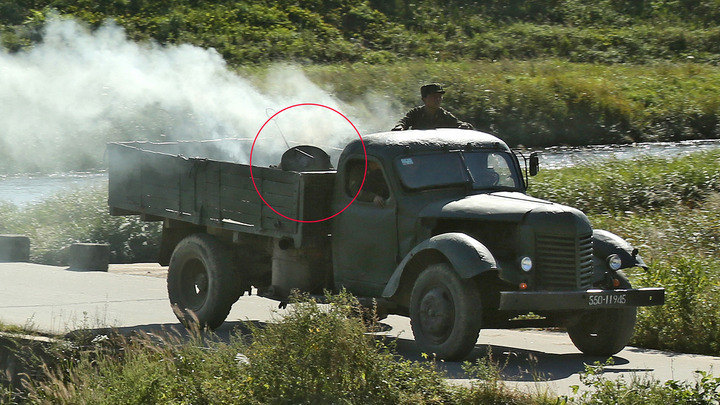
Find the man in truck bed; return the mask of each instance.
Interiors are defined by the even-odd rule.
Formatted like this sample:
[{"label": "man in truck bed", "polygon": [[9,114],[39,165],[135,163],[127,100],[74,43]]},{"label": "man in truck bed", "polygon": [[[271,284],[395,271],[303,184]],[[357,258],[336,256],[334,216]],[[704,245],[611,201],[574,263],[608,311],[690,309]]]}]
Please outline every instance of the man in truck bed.
[{"label": "man in truck bed", "polygon": [[451,113],[441,107],[443,96],[445,92],[441,84],[433,83],[421,86],[421,97],[424,105],[413,108],[404,116],[392,130],[396,131],[412,129],[460,128],[461,129],[474,129],[471,124],[459,120]]}]

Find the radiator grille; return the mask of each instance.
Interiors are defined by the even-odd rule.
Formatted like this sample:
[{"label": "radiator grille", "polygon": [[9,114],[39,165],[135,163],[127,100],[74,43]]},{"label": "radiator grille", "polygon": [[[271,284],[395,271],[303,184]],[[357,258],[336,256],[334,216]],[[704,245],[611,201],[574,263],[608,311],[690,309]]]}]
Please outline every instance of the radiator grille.
[{"label": "radiator grille", "polygon": [[591,280],[593,275],[592,248],[592,235],[582,235],[578,237],[572,237],[538,234],[536,238],[536,249],[538,282],[544,288],[556,290],[565,290],[586,289],[591,287]]}]

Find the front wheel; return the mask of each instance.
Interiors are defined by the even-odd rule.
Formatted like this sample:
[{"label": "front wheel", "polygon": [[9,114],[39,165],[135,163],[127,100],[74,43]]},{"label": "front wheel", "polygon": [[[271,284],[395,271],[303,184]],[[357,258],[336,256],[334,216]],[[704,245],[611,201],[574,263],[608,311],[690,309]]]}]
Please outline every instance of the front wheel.
[{"label": "front wheel", "polygon": [[410,315],[411,325],[415,340],[422,350],[429,354],[433,354],[438,358],[449,360],[456,360],[464,358],[473,348],[478,338],[482,316],[480,297],[474,282],[462,280],[447,263],[438,263],[430,266],[423,271],[416,281],[411,294],[410,305]]},{"label": "front wheel", "polygon": [[[637,307],[626,307],[628,308],[589,310],[585,311],[580,315],[578,320],[567,327],[568,335],[576,347],[585,354],[597,356],[611,356],[622,350],[632,338],[636,321]],[[618,272],[617,276],[620,281],[620,288],[627,289],[631,288],[631,284],[622,272]]]},{"label": "front wheel", "polygon": [[233,272],[231,251],[215,238],[206,234],[194,234],[183,239],[176,247],[171,257],[168,272],[167,285],[170,302],[178,318],[186,327],[196,324],[201,328],[207,327],[214,329],[220,326],[226,318],[233,304],[237,300],[239,286],[237,275]]}]

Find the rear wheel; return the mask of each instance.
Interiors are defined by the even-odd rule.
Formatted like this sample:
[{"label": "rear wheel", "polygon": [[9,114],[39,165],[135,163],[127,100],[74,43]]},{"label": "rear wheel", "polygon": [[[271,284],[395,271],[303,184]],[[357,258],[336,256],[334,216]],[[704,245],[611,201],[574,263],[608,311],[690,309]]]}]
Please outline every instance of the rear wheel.
[{"label": "rear wheel", "polygon": [[167,282],[169,299],[178,318],[186,327],[196,324],[201,328],[207,327],[214,329],[220,326],[226,318],[233,304],[238,299],[239,283],[238,277],[233,270],[231,252],[220,242],[215,238],[206,234],[194,234],[183,239],[176,247],[170,259]]},{"label": "rear wheel", "polygon": [[478,337],[481,324],[482,314],[479,292],[474,283],[462,280],[447,263],[441,263],[429,266],[420,275],[416,281],[411,294],[410,307],[410,314],[411,324],[415,339],[422,351],[442,359],[451,360],[462,359],[473,349]]},{"label": "rear wheel", "polygon": [[[592,310],[585,311],[580,315],[578,320],[567,327],[568,335],[576,347],[585,354],[599,356],[611,356],[622,350],[630,340],[633,335],[637,311],[637,307],[629,307],[625,308]],[[631,288],[631,284],[622,272],[618,272],[617,276],[620,281],[620,288],[627,289]]]}]

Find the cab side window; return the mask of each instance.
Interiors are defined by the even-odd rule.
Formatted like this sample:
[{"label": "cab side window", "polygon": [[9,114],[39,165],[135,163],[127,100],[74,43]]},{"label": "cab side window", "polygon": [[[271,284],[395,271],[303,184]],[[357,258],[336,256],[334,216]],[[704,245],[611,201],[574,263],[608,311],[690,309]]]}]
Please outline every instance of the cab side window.
[{"label": "cab side window", "polygon": [[[358,194],[356,201],[372,203],[378,206],[384,206],[390,195],[388,186],[381,167],[376,161],[368,160],[367,174],[363,185],[363,175],[365,171],[365,159],[353,159],[347,163],[346,167],[345,188],[345,192],[351,198]],[[362,191],[358,192],[362,184]]]}]

